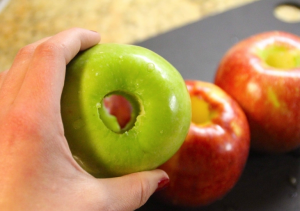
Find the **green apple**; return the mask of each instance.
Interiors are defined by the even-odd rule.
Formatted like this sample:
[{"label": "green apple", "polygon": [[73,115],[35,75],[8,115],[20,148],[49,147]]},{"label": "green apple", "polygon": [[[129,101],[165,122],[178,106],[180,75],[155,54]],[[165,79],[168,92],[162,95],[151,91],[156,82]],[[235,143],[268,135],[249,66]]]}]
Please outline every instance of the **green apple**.
[{"label": "green apple", "polygon": [[[89,173],[98,178],[119,176],[135,172],[154,169],[169,159],[181,146],[187,134],[191,119],[191,103],[185,83],[179,72],[168,62],[160,56],[149,50],[138,46],[115,44],[99,44],[77,55],[67,66],[66,76],[61,103],[61,110],[66,137],[75,160]],[[129,101],[132,107],[131,121],[124,128],[120,127],[115,117],[111,116],[104,106],[104,99],[112,95],[121,95]]]}]

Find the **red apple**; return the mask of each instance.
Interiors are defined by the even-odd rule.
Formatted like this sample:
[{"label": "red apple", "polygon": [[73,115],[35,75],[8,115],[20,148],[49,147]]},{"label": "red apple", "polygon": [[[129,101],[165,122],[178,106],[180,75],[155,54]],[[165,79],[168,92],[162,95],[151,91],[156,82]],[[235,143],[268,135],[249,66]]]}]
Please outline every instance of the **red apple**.
[{"label": "red apple", "polygon": [[283,153],[288,152],[300,146],[300,51],[300,39],[298,36],[284,32],[273,31],[255,35],[242,41],[231,48],[225,55],[221,61],[216,74],[215,83],[229,94],[240,104],[246,115],[250,126],[251,136],[251,147],[255,150],[270,153]]},{"label": "red apple", "polygon": [[192,104],[192,120],[187,137],[179,150],[171,159],[159,167],[167,172],[170,178],[170,185],[165,189],[155,194],[155,198],[163,202],[174,205],[187,206],[202,206],[207,205],[221,198],[232,189],[238,180],[243,170],[248,157],[250,141],[249,128],[247,120],[242,110],[234,100],[222,90],[214,84],[197,81],[186,81]]},{"label": "red apple", "polygon": [[128,100],[126,100],[126,98],[120,95],[113,95],[106,97],[104,100],[104,105],[108,112],[110,114],[116,117],[118,124],[119,124],[121,129],[125,127],[130,121],[131,119],[132,107]]}]

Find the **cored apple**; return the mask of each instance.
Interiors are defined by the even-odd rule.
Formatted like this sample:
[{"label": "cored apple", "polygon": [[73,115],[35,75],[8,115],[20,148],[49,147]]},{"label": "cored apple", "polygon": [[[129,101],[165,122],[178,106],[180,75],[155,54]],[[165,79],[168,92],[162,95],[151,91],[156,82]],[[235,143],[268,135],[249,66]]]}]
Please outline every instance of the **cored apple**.
[{"label": "cored apple", "polygon": [[186,81],[192,104],[192,120],[187,137],[181,147],[174,156],[165,163],[159,167],[167,172],[170,178],[170,183],[168,187],[154,195],[156,199],[168,204],[183,206],[202,206],[210,204],[226,195],[234,186],[242,173],[248,157],[250,143],[249,126],[245,114],[236,102],[222,90],[214,84],[200,81]]},{"label": "cored apple", "polygon": [[231,48],[224,56],[219,65],[215,78],[215,83],[233,97],[240,105],[244,111],[248,119],[251,133],[251,145],[252,149],[262,152],[269,153],[283,153],[288,152],[299,147],[300,143],[300,92],[299,88],[300,80],[300,39],[298,36],[284,32],[273,31],[255,35],[242,41]]},{"label": "cored apple", "polygon": [[[154,169],[166,161],[180,148],[187,134],[191,118],[191,106],[188,92],[182,76],[172,65],[159,55],[147,49],[138,46],[117,44],[99,44],[77,55],[67,66],[65,84],[62,95],[61,106],[62,117],[67,140],[74,158],[85,170],[94,176],[99,178],[119,176],[135,172]],[[105,106],[105,99],[114,95],[119,95],[127,99],[132,108],[130,121],[122,128]]]}]

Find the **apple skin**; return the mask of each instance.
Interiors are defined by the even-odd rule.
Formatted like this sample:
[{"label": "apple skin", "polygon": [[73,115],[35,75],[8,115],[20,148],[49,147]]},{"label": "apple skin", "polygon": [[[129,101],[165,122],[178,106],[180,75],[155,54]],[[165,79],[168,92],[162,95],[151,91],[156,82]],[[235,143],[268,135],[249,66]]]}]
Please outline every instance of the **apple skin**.
[{"label": "apple skin", "polygon": [[[229,94],[240,104],[246,115],[250,126],[251,136],[251,148],[262,153],[285,153],[297,148],[300,144],[300,92],[299,88],[300,80],[300,68],[299,64],[292,68],[286,68],[284,69],[268,65],[257,52],[261,52],[265,49],[273,45],[278,46],[282,46],[287,49],[291,49],[296,55],[300,54],[300,39],[298,36],[284,32],[272,31],[255,35],[242,41],[234,46],[225,54],[220,63],[215,78],[215,83]],[[298,64],[300,59],[297,55]],[[281,62],[278,58],[276,62]]]},{"label": "apple skin", "polygon": [[190,96],[202,99],[208,103],[209,108],[217,112],[217,113],[211,120],[205,124],[198,124],[191,122],[188,134],[183,144],[174,156],[165,163],[159,167],[167,172],[170,178],[170,183],[168,187],[154,194],[155,199],[167,204],[187,207],[204,206],[210,204],[219,199],[229,192],[236,183],[242,173],[248,157],[250,142],[249,126],[245,114],[236,102],[222,90],[214,84],[200,81],[191,81],[187,80],[186,83]]},{"label": "apple skin", "polygon": [[[150,50],[138,46],[117,44],[99,44],[78,54],[67,66],[65,83],[61,101],[61,113],[65,131],[65,135],[74,158],[86,171],[95,177],[99,178],[116,177],[136,172],[155,169],[171,157],[180,147],[186,137],[191,119],[191,108],[189,95],[184,80],[178,71],[168,62],[163,58]],[[104,106],[103,99],[111,94],[120,94],[130,101],[135,115],[135,119],[128,130],[115,132],[109,127],[112,122],[103,111]]]}]

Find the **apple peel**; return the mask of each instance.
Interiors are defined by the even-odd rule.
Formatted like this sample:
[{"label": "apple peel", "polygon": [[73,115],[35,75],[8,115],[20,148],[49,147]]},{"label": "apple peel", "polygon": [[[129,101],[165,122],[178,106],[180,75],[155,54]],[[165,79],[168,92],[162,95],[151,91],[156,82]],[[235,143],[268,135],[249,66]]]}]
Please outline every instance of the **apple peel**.
[{"label": "apple peel", "polygon": [[[154,195],[156,199],[168,204],[187,207],[206,206],[225,196],[234,186],[242,173],[248,157],[250,142],[250,135],[249,126],[245,114],[237,103],[227,94],[221,89],[213,84],[205,82],[188,80],[186,82],[191,98],[197,98],[203,100],[207,103],[209,112],[215,113],[211,119],[202,124],[191,122],[190,128],[187,136],[182,146],[171,159],[159,167],[167,172],[170,178],[170,185],[165,189]],[[192,101],[193,111],[196,111],[198,104]],[[200,106],[197,112],[201,112],[202,107]]]},{"label": "apple peel", "polygon": [[220,63],[215,76],[215,84],[219,86],[235,99],[239,103],[246,115],[250,126],[251,136],[251,148],[259,152],[276,154],[289,152],[296,149],[300,146],[300,114],[299,110],[300,104],[300,94],[299,90],[300,78],[300,37],[293,34],[281,31],[271,31],[257,34],[243,40],[232,47],[223,57]]},{"label": "apple peel", "polygon": [[[65,84],[61,102],[61,109],[65,132],[72,154],[83,168],[95,177],[114,177],[141,171],[154,169],[169,159],[180,147],[186,137],[191,119],[191,107],[189,95],[183,79],[177,70],[168,62],[160,56],[149,50],[138,46],[115,44],[99,44],[79,54],[67,65]],[[104,98],[114,94],[119,94],[123,96],[133,104],[134,120],[129,127],[121,130],[113,126],[112,120],[104,110]]]}]

